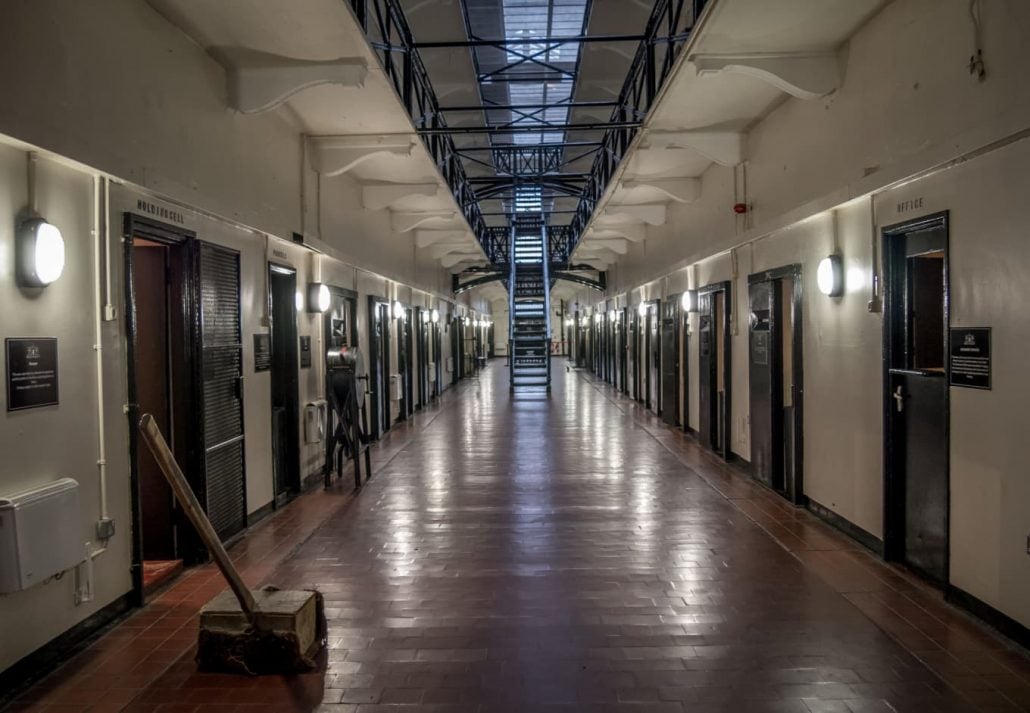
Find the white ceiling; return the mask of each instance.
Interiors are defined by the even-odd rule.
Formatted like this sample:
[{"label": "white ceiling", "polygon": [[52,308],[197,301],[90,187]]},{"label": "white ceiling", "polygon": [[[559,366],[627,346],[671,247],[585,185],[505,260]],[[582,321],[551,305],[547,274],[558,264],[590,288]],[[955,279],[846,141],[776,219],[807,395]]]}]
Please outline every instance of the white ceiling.
[{"label": "white ceiling", "polygon": [[791,95],[764,77],[731,71],[700,75],[695,56],[774,56],[819,53],[834,54],[887,0],[716,0],[686,49],[688,62],[683,60],[667,82],[667,86],[609,186],[575,255],[579,258],[601,254],[605,260],[618,261],[618,255],[598,252],[598,246],[613,238],[609,232],[600,233],[600,228],[635,226],[635,234],[646,235],[646,221],[625,216],[625,206],[656,206],[673,202],[668,193],[647,186],[647,180],[700,178],[714,162],[694,147],[655,147],[662,132],[692,131],[745,133]]},{"label": "white ceiling", "polygon": [[[341,0],[177,0],[148,0],[149,4],[224,63],[223,48],[243,48],[294,59],[327,61],[347,57],[364,59],[369,71],[362,87],[351,87],[327,84],[309,87],[290,96],[284,103],[308,136],[414,135],[414,129],[391,84],[368,45],[347,4]],[[437,248],[434,255],[453,272],[468,264],[485,263],[485,256],[461,216],[460,209],[421,141],[415,141],[411,153],[378,153],[350,168],[349,175],[363,185],[437,183],[438,189],[434,195],[402,195],[384,209],[403,214],[423,212],[457,214],[457,220],[434,219],[419,227],[426,229],[460,229],[465,233],[461,238],[448,240],[449,252]],[[456,0],[429,0],[423,9],[414,12],[413,22],[437,16],[438,11],[457,8]],[[468,254],[468,261],[448,266],[452,252]],[[414,240],[414,232],[404,234],[401,239]],[[333,177],[322,183],[331,190]]]}]

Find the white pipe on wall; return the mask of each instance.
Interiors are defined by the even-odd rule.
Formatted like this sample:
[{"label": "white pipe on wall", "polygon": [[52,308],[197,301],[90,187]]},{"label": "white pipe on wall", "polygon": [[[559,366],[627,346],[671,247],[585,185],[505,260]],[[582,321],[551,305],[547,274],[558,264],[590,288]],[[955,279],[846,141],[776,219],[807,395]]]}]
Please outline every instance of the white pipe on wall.
[{"label": "white pipe on wall", "polygon": [[[105,521],[109,516],[108,510],[105,430],[103,360],[102,341],[102,319],[105,313],[100,310],[110,305],[102,305],[101,272],[101,250],[107,255],[107,250],[101,246],[101,240],[107,241],[110,232],[109,225],[109,193],[107,189],[107,180],[95,174],[93,180],[94,205],[93,228],[92,232],[94,252],[94,343],[93,347],[95,354],[97,394],[97,432],[98,436],[97,451],[97,461],[99,484],[100,518]],[[108,230],[101,231],[101,211]],[[110,298],[109,282],[106,297]]]},{"label": "white pipe on wall", "polygon": [[[114,321],[115,315],[112,299],[111,276],[111,257],[110,253],[111,237],[110,185],[110,178],[101,178],[103,189],[103,200],[104,242],[103,246],[104,254],[104,274],[105,286],[104,291],[103,317],[104,321]],[[100,279],[98,273],[97,280]]]}]

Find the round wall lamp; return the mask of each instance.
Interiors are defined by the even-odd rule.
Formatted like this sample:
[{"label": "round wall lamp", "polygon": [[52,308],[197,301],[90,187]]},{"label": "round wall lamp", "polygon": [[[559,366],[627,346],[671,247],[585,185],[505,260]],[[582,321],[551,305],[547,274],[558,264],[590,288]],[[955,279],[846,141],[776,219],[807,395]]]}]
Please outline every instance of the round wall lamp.
[{"label": "round wall lamp", "polygon": [[602,313],[598,312],[594,314],[594,320],[596,324],[600,324],[601,323],[603,318]]},{"label": "round wall lamp", "polygon": [[430,314],[427,310],[422,310],[421,315],[421,320],[423,324],[428,324],[430,320]]},{"label": "round wall lamp", "polygon": [[63,272],[65,261],[65,244],[59,229],[41,218],[32,218],[23,222],[18,231],[16,250],[17,277],[20,284],[26,287],[45,287],[57,280]]},{"label": "round wall lamp", "polygon": [[329,309],[331,301],[331,294],[328,286],[323,283],[309,283],[307,291],[307,311],[310,313],[322,313]]},{"label": "round wall lamp", "polygon": [[843,293],[843,262],[841,256],[837,254],[832,254],[820,261],[817,271],[817,281],[819,290],[825,295],[832,297],[840,297]]},{"label": "round wall lamp", "polygon": [[405,315],[405,310],[403,306],[399,301],[395,301],[393,305],[393,314],[394,318],[399,319],[404,319]]},{"label": "round wall lamp", "polygon": [[471,325],[471,321],[469,317],[467,315],[464,319],[464,326],[468,327],[469,326]]},{"label": "round wall lamp", "polygon": [[682,310],[689,313],[693,313],[698,311],[698,294],[696,290],[687,290],[682,294],[681,303]]},{"label": "round wall lamp", "polygon": [[618,317],[617,311],[613,310],[608,312],[609,319],[612,323],[616,322],[616,321]]},{"label": "round wall lamp", "polygon": [[638,312],[639,316],[644,317],[648,314],[648,306],[646,302],[641,302],[638,306]]},{"label": "round wall lamp", "polygon": [[437,324],[439,322],[440,316],[438,309],[433,309],[431,313],[430,319],[433,324]]}]

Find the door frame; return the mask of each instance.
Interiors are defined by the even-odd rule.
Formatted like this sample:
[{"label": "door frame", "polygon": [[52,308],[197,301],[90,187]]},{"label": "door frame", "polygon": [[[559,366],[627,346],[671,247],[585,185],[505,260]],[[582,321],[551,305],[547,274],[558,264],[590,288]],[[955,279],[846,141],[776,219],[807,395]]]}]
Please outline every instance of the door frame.
[{"label": "door frame", "polygon": [[681,426],[684,433],[690,433],[696,430],[690,426],[690,362],[692,335],[690,324],[690,312],[680,309],[680,345],[681,361],[679,373],[680,387],[679,397],[682,403],[683,419]]},{"label": "door frame", "polygon": [[[131,536],[131,555],[130,570],[133,606],[142,606],[144,602],[142,517],[138,458],[140,447],[138,424],[140,418],[136,366],[137,339],[135,293],[134,286],[133,239],[139,237],[171,247],[183,248],[187,251],[186,260],[192,266],[194,262],[192,244],[197,236],[195,232],[125,211],[123,218],[123,295],[125,302],[126,347],[128,440],[130,468]],[[188,389],[191,406],[197,403],[197,383],[198,345],[195,333],[190,328],[180,356],[187,358],[191,382]],[[183,275],[183,297],[181,307],[183,314],[192,315],[196,314],[196,282],[193,270],[186,270]],[[202,472],[194,462],[200,432],[196,421],[190,421],[186,426],[190,443],[184,445],[191,457],[186,470],[202,478]],[[184,538],[196,556],[200,551],[192,538]]]},{"label": "door frame", "polygon": [[[383,305],[387,306],[389,320],[390,303],[385,297],[369,294],[367,298],[367,326],[369,333],[368,381],[367,380],[370,397],[370,431],[368,435],[371,440],[378,440],[390,429],[389,414],[390,381],[389,376],[389,323],[382,328],[380,340],[375,337],[375,325],[379,318],[378,312]],[[377,366],[382,373],[382,384],[377,383],[374,378]],[[387,354],[386,365],[381,364],[380,356],[385,347]],[[387,412],[385,418],[381,412],[381,405],[385,405]]]},{"label": "door frame", "polygon": [[883,494],[883,546],[884,558],[889,561],[903,561],[905,534],[905,477],[894,470],[897,454],[893,436],[895,415],[890,376],[892,360],[891,316],[895,306],[892,285],[895,266],[892,259],[891,240],[918,230],[938,227],[943,229],[945,245],[943,271],[944,353],[945,442],[944,447],[945,479],[944,576],[939,585],[946,586],[950,580],[950,521],[951,499],[950,438],[950,377],[949,338],[951,325],[950,292],[950,213],[945,210],[881,228],[881,250],[883,274],[882,366],[883,460],[884,483]]},{"label": "door frame", "polygon": [[[302,471],[302,452],[301,441],[302,435],[300,419],[302,412],[300,393],[300,356],[297,352],[297,372],[293,383],[297,408],[294,427],[289,429],[287,435],[292,437],[293,445],[290,449],[295,451],[295,477],[291,478],[284,493],[275,492],[278,484],[275,480],[274,470],[275,458],[274,452],[275,444],[275,433],[272,439],[273,489],[273,509],[279,509],[302,493],[304,489],[304,477]],[[294,293],[299,287],[299,271],[294,265],[268,260],[266,265],[268,276],[267,304],[266,309],[269,319],[270,340],[273,356],[272,383],[275,379],[274,357],[275,349],[275,332],[276,328],[273,310],[273,295],[271,279],[272,272],[282,275],[292,275],[294,279]],[[296,317],[298,311],[293,308],[294,322],[294,351],[299,349],[300,321]],[[274,384],[270,384],[270,398],[274,388]]]},{"label": "door frame", "polygon": [[[670,423],[665,417],[668,406],[665,402],[665,393],[661,397],[662,409],[660,416],[667,425],[676,428],[682,428],[679,414],[682,396],[682,364],[678,363],[680,359],[681,331],[681,307],[682,293],[668,294],[661,303],[661,309],[669,314],[660,314],[658,327],[659,335],[659,349],[664,350],[665,345],[664,322],[668,319],[673,322],[672,340],[677,362],[675,370],[676,385],[673,391],[674,402],[672,406],[675,412]],[[664,391],[664,379],[665,373],[664,352],[660,350],[659,382],[661,391]]]},{"label": "door frame", "polygon": [[[722,321],[723,339],[722,347],[723,353],[723,366],[726,406],[721,426],[725,444],[722,455],[723,460],[728,461],[732,459],[731,433],[732,429],[732,387],[733,383],[732,372],[732,336],[731,332],[733,304],[732,289],[732,281],[726,280],[706,285],[698,289],[698,295],[709,295],[709,300],[713,299],[714,293],[723,292],[723,317]],[[702,444],[709,448],[708,444]]]},{"label": "door frame", "polygon": [[804,409],[803,322],[804,288],[801,263],[794,263],[748,275],[748,286],[757,283],[769,281],[774,282],[785,279],[793,279],[792,308],[792,352],[793,366],[792,370],[794,407],[794,461],[795,467],[793,491],[788,498],[794,505],[805,505],[808,499],[804,492]]}]

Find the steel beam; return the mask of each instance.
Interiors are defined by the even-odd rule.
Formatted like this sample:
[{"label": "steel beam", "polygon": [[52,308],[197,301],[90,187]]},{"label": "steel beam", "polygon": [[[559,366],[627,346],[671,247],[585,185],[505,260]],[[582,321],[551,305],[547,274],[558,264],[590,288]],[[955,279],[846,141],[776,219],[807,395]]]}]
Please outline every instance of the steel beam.
[{"label": "steel beam", "polygon": [[502,48],[506,46],[546,44],[560,45],[567,44],[641,42],[649,38],[645,35],[580,35],[565,37],[503,38],[497,39],[473,39],[426,42],[415,42],[412,46],[416,49],[437,49],[460,48],[491,47]]},{"label": "steel beam", "polygon": [[544,133],[578,131],[606,131],[620,129],[635,129],[641,127],[641,122],[633,121],[625,122],[560,124],[517,124],[505,126],[449,127],[440,127],[419,129],[418,133],[423,136],[440,135],[471,134],[498,134],[502,135],[517,133]]}]

